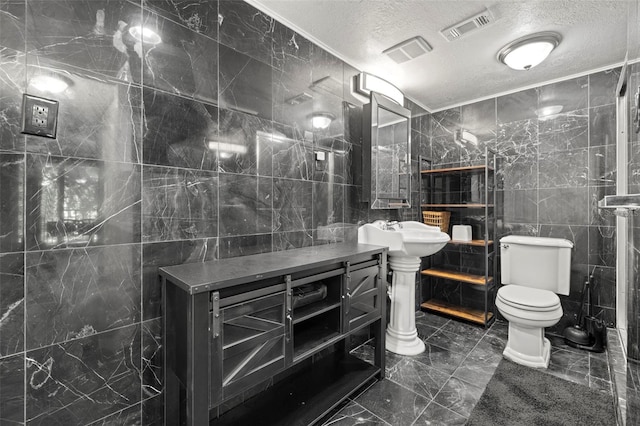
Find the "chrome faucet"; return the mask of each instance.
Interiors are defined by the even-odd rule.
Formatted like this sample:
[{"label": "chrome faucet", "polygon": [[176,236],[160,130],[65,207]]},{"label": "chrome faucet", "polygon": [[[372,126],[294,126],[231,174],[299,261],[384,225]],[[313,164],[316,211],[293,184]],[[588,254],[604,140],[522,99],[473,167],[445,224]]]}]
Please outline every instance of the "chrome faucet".
[{"label": "chrome faucet", "polygon": [[386,230],[394,230],[394,231],[398,230],[402,228],[402,224],[400,222],[396,221],[387,221],[386,224]]}]

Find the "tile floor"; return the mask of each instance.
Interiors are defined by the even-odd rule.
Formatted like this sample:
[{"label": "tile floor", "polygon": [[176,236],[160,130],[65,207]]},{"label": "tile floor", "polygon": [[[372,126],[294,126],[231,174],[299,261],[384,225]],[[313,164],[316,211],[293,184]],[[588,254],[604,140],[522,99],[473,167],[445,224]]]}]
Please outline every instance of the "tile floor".
[{"label": "tile floor", "polygon": [[[418,333],[426,344],[426,352],[417,356],[402,356],[387,352],[386,359],[386,376],[383,381],[377,382],[350,399],[339,412],[326,421],[323,425],[353,425],[357,424],[402,426],[419,425],[464,425],[502,357],[502,352],[506,343],[508,324],[497,320],[487,331],[483,328],[423,312],[418,312],[416,322]],[[561,338],[552,338],[552,354],[548,373],[611,394],[615,391],[612,381],[607,353],[592,353],[568,347]],[[373,359],[372,347],[365,344],[352,352],[364,359]],[[617,419],[612,419],[613,426]]]}]

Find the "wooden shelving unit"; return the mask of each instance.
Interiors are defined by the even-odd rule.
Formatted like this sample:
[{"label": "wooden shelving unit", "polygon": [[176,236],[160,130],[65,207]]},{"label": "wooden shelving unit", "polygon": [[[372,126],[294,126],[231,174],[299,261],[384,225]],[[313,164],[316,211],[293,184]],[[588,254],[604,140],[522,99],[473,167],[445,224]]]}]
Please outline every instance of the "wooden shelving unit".
[{"label": "wooden shelving unit", "polygon": [[421,304],[421,307],[432,312],[436,312],[482,325],[489,323],[494,316],[492,312],[487,312],[486,317],[485,316],[485,312],[477,309],[463,307],[432,299]]},{"label": "wooden shelving unit", "polygon": [[486,277],[482,275],[471,274],[463,272],[446,270],[437,268],[429,268],[431,269],[426,269],[420,272],[422,275],[435,277],[477,285],[490,285],[493,281],[493,277]]},{"label": "wooden shelving unit", "polygon": [[[497,154],[486,148],[485,155],[485,164],[479,165],[431,168],[432,161],[428,160],[429,168],[424,168],[421,160],[421,178],[420,197],[422,210],[447,211],[451,213],[450,226],[458,224],[471,224],[475,239],[468,241],[450,241],[442,252],[432,256],[428,260],[430,265],[421,271],[421,276],[425,277],[422,295],[422,309],[434,312],[488,327],[495,317],[494,312],[495,286],[494,279],[496,268],[494,240],[496,233],[497,200],[495,191],[498,167]],[[450,285],[458,285],[453,291],[443,290]],[[423,196],[423,190],[425,186],[429,189]]]}]

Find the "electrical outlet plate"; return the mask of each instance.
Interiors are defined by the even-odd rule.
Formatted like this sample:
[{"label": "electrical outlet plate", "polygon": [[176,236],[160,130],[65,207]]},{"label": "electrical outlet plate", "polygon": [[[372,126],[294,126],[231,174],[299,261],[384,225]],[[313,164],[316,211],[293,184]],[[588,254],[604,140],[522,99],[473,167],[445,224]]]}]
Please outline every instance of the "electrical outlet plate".
[{"label": "electrical outlet plate", "polygon": [[22,133],[29,134],[51,138],[56,138],[57,127],[58,101],[41,98],[26,94],[23,95],[22,116]]}]

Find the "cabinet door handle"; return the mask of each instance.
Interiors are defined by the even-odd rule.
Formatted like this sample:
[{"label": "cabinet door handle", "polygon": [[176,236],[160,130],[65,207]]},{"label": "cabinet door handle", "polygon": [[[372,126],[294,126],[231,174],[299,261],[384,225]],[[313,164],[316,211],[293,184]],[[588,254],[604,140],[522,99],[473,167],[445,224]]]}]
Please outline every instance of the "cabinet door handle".
[{"label": "cabinet door handle", "polygon": [[286,317],[285,317],[287,323],[285,329],[285,339],[288,343],[291,339],[291,332],[293,324],[292,323],[293,319],[291,313],[287,313]]},{"label": "cabinet door handle", "polygon": [[221,329],[220,308],[220,298],[218,292],[214,292],[211,297],[212,305],[212,312],[213,316],[212,325],[212,329],[211,331],[214,339],[219,337]]},{"label": "cabinet door handle", "polygon": [[350,291],[347,291],[346,295],[347,303],[345,309],[345,314],[347,314],[348,315],[350,311],[350,307],[352,298]]}]

